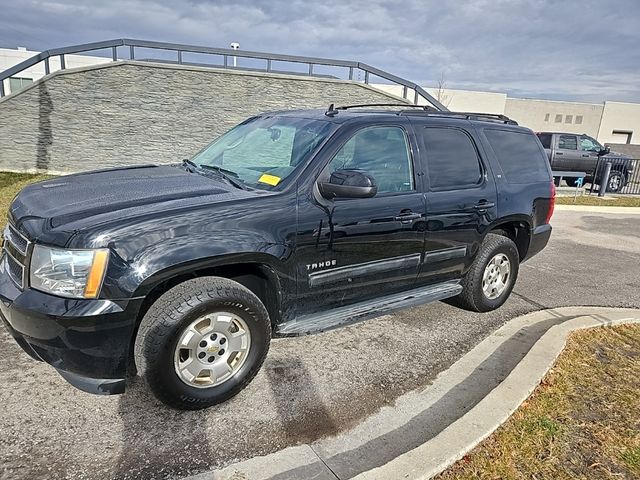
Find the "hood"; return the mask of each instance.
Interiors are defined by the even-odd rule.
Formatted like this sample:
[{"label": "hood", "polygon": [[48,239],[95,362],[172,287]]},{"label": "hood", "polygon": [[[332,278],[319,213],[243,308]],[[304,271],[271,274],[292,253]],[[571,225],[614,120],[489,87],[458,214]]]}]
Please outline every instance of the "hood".
[{"label": "hood", "polygon": [[626,159],[630,159],[633,158],[625,154],[613,151],[610,151],[610,152],[604,155],[601,156],[604,158],[610,157]]},{"label": "hood", "polygon": [[105,170],[69,175],[27,186],[16,197],[9,210],[12,221],[19,227],[24,223],[29,225],[36,236],[44,230],[61,228],[73,224],[72,229],[116,219],[138,215],[169,208],[174,205],[183,206],[213,202],[238,196],[245,196],[250,193],[228,185],[224,182],[185,171],[181,168],[170,166],[142,166]]}]

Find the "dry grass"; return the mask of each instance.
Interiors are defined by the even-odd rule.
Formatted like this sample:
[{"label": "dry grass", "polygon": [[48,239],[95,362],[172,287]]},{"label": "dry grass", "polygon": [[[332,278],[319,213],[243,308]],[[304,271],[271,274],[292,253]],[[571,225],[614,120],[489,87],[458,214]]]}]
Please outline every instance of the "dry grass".
[{"label": "dry grass", "polygon": [[446,479],[640,479],[640,325],[594,328],[574,333],[556,364],[533,394],[502,427],[464,458],[437,478]]},{"label": "dry grass", "polygon": [[625,196],[613,197],[609,196],[602,198],[597,197],[597,195],[586,195],[582,196],[579,196],[574,200],[573,196],[560,196],[556,197],[556,204],[573,205],[602,206],[640,207],[640,197],[636,196]]},{"label": "dry grass", "polygon": [[53,177],[46,175],[39,175],[5,172],[0,172],[0,233],[6,222],[8,208],[17,193],[28,184],[47,179]]}]

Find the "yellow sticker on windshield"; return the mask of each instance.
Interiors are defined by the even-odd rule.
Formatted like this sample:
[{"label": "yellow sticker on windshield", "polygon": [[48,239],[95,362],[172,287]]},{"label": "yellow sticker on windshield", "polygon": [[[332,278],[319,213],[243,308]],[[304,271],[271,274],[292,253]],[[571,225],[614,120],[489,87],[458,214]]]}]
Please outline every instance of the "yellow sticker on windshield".
[{"label": "yellow sticker on windshield", "polygon": [[258,181],[262,183],[265,183],[270,185],[275,186],[281,181],[281,178],[277,176],[267,174],[263,174],[259,179]]}]

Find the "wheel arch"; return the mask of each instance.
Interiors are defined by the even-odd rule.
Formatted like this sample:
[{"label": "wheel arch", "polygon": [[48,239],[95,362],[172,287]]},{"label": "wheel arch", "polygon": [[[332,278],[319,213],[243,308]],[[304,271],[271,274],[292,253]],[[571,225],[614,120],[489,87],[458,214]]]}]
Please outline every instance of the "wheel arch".
[{"label": "wheel arch", "polygon": [[511,239],[515,244],[518,250],[519,258],[521,263],[527,256],[531,239],[531,232],[532,228],[528,218],[519,216],[507,219],[503,219],[489,228],[486,233],[490,233],[499,234]]}]

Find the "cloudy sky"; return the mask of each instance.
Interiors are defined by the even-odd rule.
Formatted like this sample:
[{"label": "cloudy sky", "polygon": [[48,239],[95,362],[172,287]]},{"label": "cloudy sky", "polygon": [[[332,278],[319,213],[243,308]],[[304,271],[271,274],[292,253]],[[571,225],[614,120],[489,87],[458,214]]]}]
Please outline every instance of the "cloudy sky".
[{"label": "cloudy sky", "polygon": [[45,0],[3,1],[0,10],[0,47],[24,46],[36,50],[87,42],[124,37],[224,47],[237,40],[243,49],[362,61],[427,86],[434,86],[442,76],[449,87],[501,91],[517,96],[599,102],[605,100],[640,102],[640,0],[470,0],[466,1],[422,0],[389,1],[381,0],[317,0],[312,2],[293,0],[220,1],[206,0]]}]

